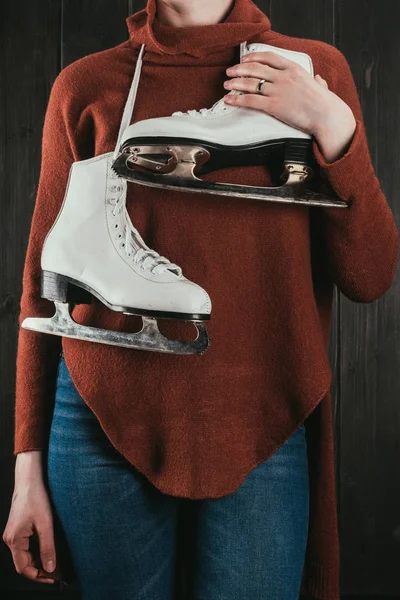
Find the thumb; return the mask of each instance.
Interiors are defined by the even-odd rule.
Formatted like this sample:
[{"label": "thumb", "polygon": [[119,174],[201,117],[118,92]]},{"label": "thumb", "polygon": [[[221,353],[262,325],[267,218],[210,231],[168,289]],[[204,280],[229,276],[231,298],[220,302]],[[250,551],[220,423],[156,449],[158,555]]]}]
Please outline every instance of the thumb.
[{"label": "thumb", "polygon": [[328,85],[325,79],[323,79],[318,73],[315,77],[315,79],[319,84],[327,89],[328,89]]},{"label": "thumb", "polygon": [[41,561],[43,566],[46,571],[50,572],[54,571],[56,564],[56,555],[52,520],[50,519],[36,524],[36,528],[39,540],[40,554]]}]

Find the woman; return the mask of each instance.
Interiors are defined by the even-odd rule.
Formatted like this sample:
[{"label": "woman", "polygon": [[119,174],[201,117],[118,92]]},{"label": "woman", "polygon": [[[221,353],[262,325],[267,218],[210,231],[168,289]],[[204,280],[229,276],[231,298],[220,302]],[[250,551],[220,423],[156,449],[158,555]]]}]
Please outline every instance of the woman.
[{"label": "woman", "polygon": [[[332,46],[320,42],[287,37],[272,30],[268,18],[249,0],[148,0],[147,9],[127,18],[130,39],[116,47],[83,58],[62,70],[53,86],[44,127],[41,175],[25,268],[20,318],[53,314],[52,304],[40,299],[40,255],[43,242],[61,207],[71,163],[112,150],[139,49],[147,45],[133,121],[212,105],[227,88],[245,91],[229,101],[264,111],[314,136],[313,149],[322,174],[341,198],[350,203],[350,209],[308,209],[302,206],[261,203],[129,186],[131,218],[149,245],[184,267],[185,275],[208,291],[214,304],[209,328],[212,345],[204,356],[175,356],[141,352],[64,338],[50,337],[20,329],[17,368],[15,451],[17,456],[15,491],[4,539],[11,549],[17,572],[38,582],[41,573],[29,550],[29,536],[37,532],[45,583],[57,578],[53,525],[56,514],[63,525],[84,599],[174,598],[178,508],[184,501],[189,527],[187,598],[296,600],[300,590],[312,598],[339,599],[338,551],[330,394],[331,373],[327,353],[333,284],[355,302],[372,302],[391,286],[397,261],[398,234],[392,214],[373,171],[355,84],[344,56]],[[238,46],[247,39],[309,54],[314,62],[315,78],[288,64],[277,66],[272,53],[253,54],[248,61],[238,65]],[[112,329],[132,329],[131,321],[97,304],[74,307],[75,320]],[[218,181],[266,185],[271,182],[265,167],[251,166],[220,170],[215,176]],[[258,95],[254,93],[261,78],[269,82]],[[165,328],[181,333],[177,324],[166,323]]]}]

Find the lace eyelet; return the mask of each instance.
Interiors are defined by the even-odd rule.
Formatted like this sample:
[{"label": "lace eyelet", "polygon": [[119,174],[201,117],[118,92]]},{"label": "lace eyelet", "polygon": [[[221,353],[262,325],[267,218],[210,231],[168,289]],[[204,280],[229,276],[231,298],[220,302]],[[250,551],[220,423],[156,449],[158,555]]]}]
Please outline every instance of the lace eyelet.
[{"label": "lace eyelet", "polygon": [[120,245],[120,248],[124,248],[125,247],[125,243],[123,241]]},{"label": "lace eyelet", "polygon": [[118,234],[116,239],[118,240],[118,239],[122,238],[122,234],[120,234],[122,233]]},{"label": "lace eyelet", "polygon": [[120,226],[119,225],[117,222],[114,226],[115,230],[116,229]]}]

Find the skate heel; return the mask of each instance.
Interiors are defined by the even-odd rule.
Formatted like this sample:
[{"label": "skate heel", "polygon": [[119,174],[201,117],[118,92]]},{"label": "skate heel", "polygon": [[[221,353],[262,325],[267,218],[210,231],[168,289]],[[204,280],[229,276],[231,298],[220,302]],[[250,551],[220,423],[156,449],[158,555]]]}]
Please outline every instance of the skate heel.
[{"label": "skate heel", "polygon": [[285,154],[284,163],[293,163],[310,164],[310,155],[312,151],[312,139],[291,139],[286,142],[285,149]]},{"label": "skate heel", "polygon": [[301,184],[309,179],[313,176],[313,171],[310,165],[312,162],[312,139],[291,139],[286,141],[285,147],[284,168],[281,178],[286,181],[286,184],[291,185]]},{"label": "skate heel", "polygon": [[41,290],[41,295],[42,297],[55,302],[59,302],[77,304],[91,304],[92,297],[90,293],[83,289],[71,283],[65,276],[55,273],[47,271],[42,271]]}]

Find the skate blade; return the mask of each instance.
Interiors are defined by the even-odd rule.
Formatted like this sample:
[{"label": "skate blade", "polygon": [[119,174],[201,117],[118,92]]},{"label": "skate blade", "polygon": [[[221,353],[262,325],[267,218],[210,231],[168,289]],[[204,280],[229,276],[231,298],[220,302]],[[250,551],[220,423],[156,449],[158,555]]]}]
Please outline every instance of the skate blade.
[{"label": "skate blade", "polygon": [[132,182],[149,187],[191,192],[212,194],[264,201],[281,202],[300,205],[345,208],[350,207],[349,203],[335,196],[331,196],[310,190],[304,183],[290,183],[291,176],[287,182],[281,186],[267,188],[235,184],[214,182],[200,179],[193,173],[194,163],[178,163],[176,170],[182,175],[170,174],[156,174],[134,170],[127,165],[127,155],[121,154],[112,166],[117,175]]},{"label": "skate blade", "polygon": [[201,321],[191,321],[197,330],[197,338],[193,341],[172,340],[166,337],[159,331],[156,319],[149,317],[142,317],[143,323],[142,329],[136,333],[127,333],[113,331],[81,325],[75,322],[70,315],[68,303],[55,302],[56,312],[52,318],[25,318],[21,325],[24,329],[65,337],[141,350],[187,355],[192,354],[202,354],[209,346],[209,339],[206,327]]},{"label": "skate blade", "polygon": [[218,195],[263,201],[282,202],[290,204],[313,206],[345,208],[349,207],[348,203],[333,196],[328,196],[311,190],[303,186],[299,189],[300,186],[286,185],[274,188],[266,188],[251,186],[243,186],[236,184],[229,184],[212,182],[201,180],[183,180],[169,176],[155,176],[137,172],[130,173],[128,179],[133,182],[145,186],[181,191],[214,194]]}]

